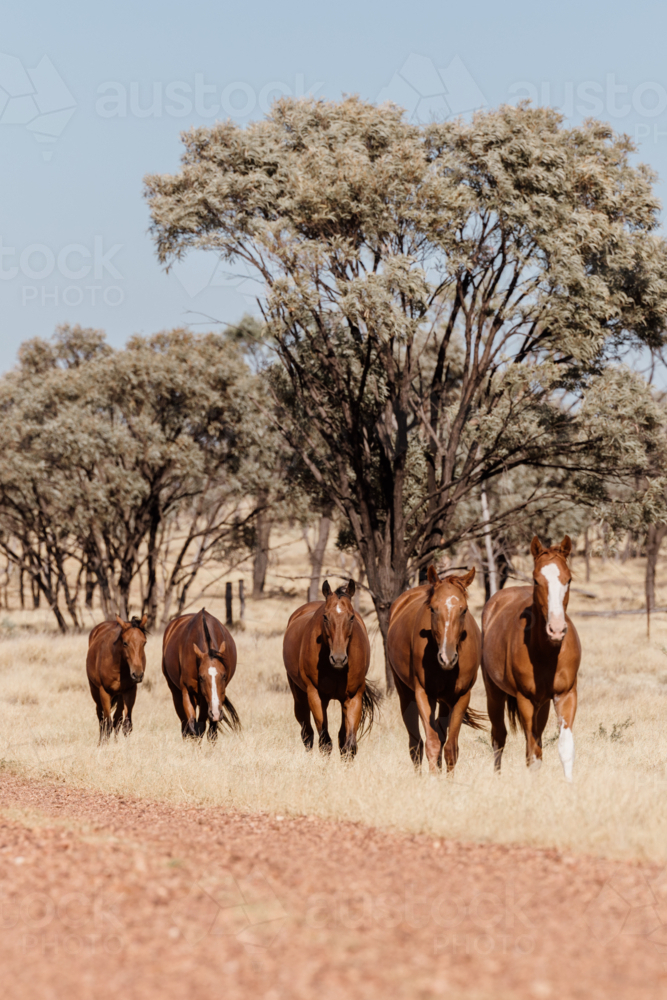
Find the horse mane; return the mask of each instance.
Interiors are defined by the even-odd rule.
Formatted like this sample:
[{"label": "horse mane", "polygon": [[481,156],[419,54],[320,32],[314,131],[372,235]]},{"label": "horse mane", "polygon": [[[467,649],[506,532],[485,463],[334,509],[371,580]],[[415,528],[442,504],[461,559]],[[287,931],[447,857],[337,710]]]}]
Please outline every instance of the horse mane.
[{"label": "horse mane", "polygon": [[340,598],[341,597],[346,597],[350,600],[347,590],[347,584],[338,586],[334,592],[335,596]]},{"label": "horse mane", "polygon": [[212,647],[212,641],[209,629],[206,620],[206,615],[205,610],[203,607],[200,612],[202,617],[203,629],[208,653],[209,657],[217,660],[225,666],[225,662],[220,652]]},{"label": "horse mane", "polygon": [[141,619],[135,616],[130,619],[130,625],[131,627],[139,629],[146,638],[149,634],[146,626],[141,624]]}]

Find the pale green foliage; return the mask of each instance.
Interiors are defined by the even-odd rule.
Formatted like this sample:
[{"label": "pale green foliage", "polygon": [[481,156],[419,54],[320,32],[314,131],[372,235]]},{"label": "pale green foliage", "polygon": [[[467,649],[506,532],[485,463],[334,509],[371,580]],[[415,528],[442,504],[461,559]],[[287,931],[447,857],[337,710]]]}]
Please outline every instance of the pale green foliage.
[{"label": "pale green foliage", "polygon": [[[230,122],[185,133],[183,167],[178,175],[148,177],[147,190],[159,260],[167,263],[195,248],[209,249],[256,274],[265,285],[260,301],[283,367],[270,373],[274,395],[283,408],[278,422],[318,485],[348,519],[366,567],[384,631],[390,602],[402,590],[413,567],[426,564],[433,553],[481,530],[476,508],[481,486],[519,467],[567,470],[556,487],[574,500],[622,510],[635,521],[644,507],[632,494],[661,438],[662,416],[637,378],[615,362],[631,347],[661,345],[667,312],[667,249],[658,231],[658,208],[651,171],[631,164],[632,143],[596,120],[568,129],[550,108],[502,107],[465,120],[416,127],[395,106],[376,107],[351,97],[340,102],[280,100],[266,119],[241,128]],[[508,492],[495,522],[510,524],[526,509],[526,498]],[[555,490],[547,474],[534,476],[533,508]]]},{"label": "pale green foliage", "polygon": [[197,336],[183,330],[130,339],[126,350],[112,351],[97,331],[61,329],[53,344],[37,340],[22,346],[19,367],[0,379],[0,430],[4,446],[0,460],[0,546],[34,578],[64,629],[64,620],[58,605],[61,593],[74,624],[80,623],[77,602],[84,568],[99,586],[104,612],[128,615],[131,585],[139,582],[142,607],[154,622],[160,600],[167,615],[173,597],[181,608],[195,575],[228,535],[238,532],[238,522],[252,516],[252,503],[239,510],[247,494],[267,479],[267,451],[248,401],[253,379],[237,348],[216,334]]}]

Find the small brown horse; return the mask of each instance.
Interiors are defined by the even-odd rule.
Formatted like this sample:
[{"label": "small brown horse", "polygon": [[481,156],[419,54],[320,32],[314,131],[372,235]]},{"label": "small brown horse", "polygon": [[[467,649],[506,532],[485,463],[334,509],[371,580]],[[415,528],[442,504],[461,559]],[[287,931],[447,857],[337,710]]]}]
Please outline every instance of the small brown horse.
[{"label": "small brown horse", "polygon": [[482,669],[487,695],[488,713],[491,720],[495,767],[499,771],[507,734],[504,717],[506,702],[511,727],[515,731],[517,714],[525,735],[527,765],[539,769],[542,761],[542,738],[553,699],[559,728],[558,749],[566,780],[571,781],[574,758],[573,724],[577,705],[577,675],[581,659],[581,647],[576,630],[566,613],[571,575],[567,562],[572,542],[566,535],[559,546],[544,548],[536,535],[531,542],[531,553],[534,559],[533,587],[514,587],[497,592],[486,604],[483,614],[483,650]]},{"label": "small brown horse", "polygon": [[341,703],[342,717],[338,737],[339,749],[343,756],[352,757],[356,754],[358,729],[363,734],[366,724],[370,730],[380,696],[366,679],[370,661],[370,646],[364,622],[354,609],[351,600],[355,590],[354,580],[350,580],[346,587],[339,587],[334,593],[326,580],[322,589],[325,600],[305,604],[293,613],[288,622],[283,644],[283,658],[294,703],[295,716],[301,727],[301,736],[306,749],[312,749],[314,740],[311,712],[319,735],[319,748],[326,753],[331,752],[332,742],[328,729],[327,711],[330,700]]},{"label": "small brown horse", "polygon": [[[96,705],[100,731],[100,742],[109,738],[112,728],[117,734],[120,729],[126,735],[132,731],[132,712],[136,697],[137,685],[143,681],[146,665],[145,652],[147,615],[140,620],[134,617],[129,623],[117,616],[115,621],[106,621],[97,625],[90,633],[86,667],[91,693]],[[111,710],[114,705],[115,709],[112,723]]]},{"label": "small brown horse", "polygon": [[394,674],[403,718],[409,737],[410,754],[416,767],[421,764],[424,748],[419,728],[420,719],[426,735],[426,755],[431,773],[441,769],[443,750],[448,773],[453,771],[458,757],[458,739],[462,723],[482,730],[482,716],[469,708],[470,695],[477,676],[481,655],[481,634],[467,603],[467,590],[475,576],[474,567],[462,577],[449,576],[440,581],[435,567],[428,566],[428,583],[405,592],[392,604],[387,641],[388,658]]},{"label": "small brown horse", "polygon": [[236,670],[237,656],[235,643],[229,630],[203,608],[197,613],[183,615],[171,621],[164,632],[162,670],[170,689],[181,726],[183,737],[202,737],[209,723],[208,738],[214,740],[217,735],[218,722],[223,721],[233,730],[240,730],[240,723],[236,710],[227,696],[226,689]]}]

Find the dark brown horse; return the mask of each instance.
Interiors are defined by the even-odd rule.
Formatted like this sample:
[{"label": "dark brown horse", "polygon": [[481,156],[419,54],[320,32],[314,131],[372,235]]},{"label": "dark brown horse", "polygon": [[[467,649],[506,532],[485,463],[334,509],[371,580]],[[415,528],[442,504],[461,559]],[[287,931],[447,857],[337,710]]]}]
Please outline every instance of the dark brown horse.
[{"label": "dark brown horse", "polygon": [[301,736],[306,749],[312,749],[314,739],[311,712],[319,735],[319,748],[325,752],[331,752],[332,742],[328,729],[327,709],[331,700],[341,703],[342,718],[338,738],[341,755],[352,757],[356,754],[358,731],[364,732],[366,724],[369,730],[380,698],[366,678],[370,662],[370,646],[364,622],[354,609],[351,600],[355,590],[354,580],[350,580],[347,586],[332,592],[327,580],[323,585],[324,600],[305,604],[293,613],[288,622],[283,644],[283,658],[294,703],[295,716],[301,727]]},{"label": "dark brown horse", "polygon": [[487,602],[483,614],[483,676],[487,694],[488,713],[491,720],[495,767],[499,771],[507,734],[504,713],[506,703],[510,724],[515,730],[517,714],[525,735],[527,765],[538,769],[542,761],[542,738],[553,699],[559,729],[558,748],[566,780],[571,781],[574,758],[574,745],[572,730],[577,704],[577,676],[581,658],[581,647],[576,630],[566,613],[571,575],[567,562],[571,549],[571,539],[566,535],[560,545],[544,549],[536,535],[531,542],[531,553],[534,559],[533,586],[515,587],[500,591]]},{"label": "dark brown horse", "polygon": [[[95,702],[100,730],[100,742],[109,738],[112,728],[117,733],[121,728],[125,736],[132,731],[132,712],[136,697],[137,684],[142,682],[146,665],[145,652],[147,615],[140,619],[133,618],[129,623],[117,616],[115,621],[106,621],[97,625],[90,633],[86,667],[91,693]],[[112,722],[111,709],[116,706]]]},{"label": "dark brown horse", "polygon": [[224,721],[231,729],[240,730],[240,722],[236,711],[225,691],[236,670],[237,656],[235,644],[230,631],[203,608],[198,613],[183,615],[171,621],[164,632],[162,669],[170,689],[181,726],[183,737],[202,737],[208,724],[208,739],[216,739],[218,722]]},{"label": "dark brown horse", "polygon": [[481,655],[481,638],[480,631],[467,605],[467,589],[474,578],[475,569],[460,577],[449,576],[440,581],[434,566],[428,566],[428,583],[405,592],[392,604],[387,641],[388,658],[394,674],[404,722],[408,731],[410,753],[415,766],[421,765],[424,747],[419,728],[420,719],[426,736],[426,754],[430,771],[435,772],[441,767],[443,750],[448,773],[454,769],[458,756],[458,739],[462,722],[476,729],[482,729],[482,716],[469,708],[470,695],[477,676]]}]

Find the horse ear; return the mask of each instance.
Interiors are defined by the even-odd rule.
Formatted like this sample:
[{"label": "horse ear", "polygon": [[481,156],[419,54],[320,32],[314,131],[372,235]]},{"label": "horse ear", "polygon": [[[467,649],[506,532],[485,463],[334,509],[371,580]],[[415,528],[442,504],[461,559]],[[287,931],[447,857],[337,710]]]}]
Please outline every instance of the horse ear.
[{"label": "horse ear", "polygon": [[218,651],[219,653],[223,653],[225,651],[226,647],[226,641],[223,639],[219,645],[218,647]]},{"label": "horse ear", "polygon": [[566,559],[568,558],[571,552],[572,548],[572,541],[569,535],[565,535],[560,545],[561,552]]},{"label": "horse ear", "polygon": [[144,628],[147,622],[147,615],[148,614],[144,613],[141,619],[140,624],[140,628]]},{"label": "horse ear", "polygon": [[125,629],[129,627],[128,623],[123,620],[117,613],[115,617],[118,624],[120,625],[121,629]]},{"label": "horse ear", "polygon": [[325,580],[322,587],[322,592],[325,598],[328,598],[332,592],[329,584],[327,579]]},{"label": "horse ear", "polygon": [[346,592],[349,598],[352,598],[355,593],[356,587],[354,579],[350,579],[348,583]]},{"label": "horse ear", "polygon": [[193,648],[196,655],[198,657],[202,660],[205,656],[205,655],[200,649],[196,643],[193,643]]},{"label": "horse ear", "polygon": [[435,568],[432,564],[428,566],[427,575],[428,581],[433,587],[439,582],[439,578]]},{"label": "horse ear", "polygon": [[457,578],[464,588],[467,589],[473,581],[475,577],[476,569],[474,565],[464,576]]},{"label": "horse ear", "polygon": [[537,535],[535,535],[531,541],[530,552],[535,560],[544,550],[544,549]]}]

